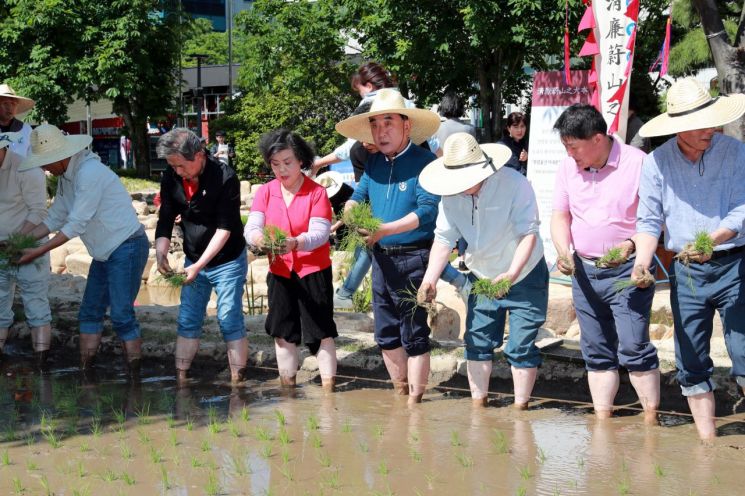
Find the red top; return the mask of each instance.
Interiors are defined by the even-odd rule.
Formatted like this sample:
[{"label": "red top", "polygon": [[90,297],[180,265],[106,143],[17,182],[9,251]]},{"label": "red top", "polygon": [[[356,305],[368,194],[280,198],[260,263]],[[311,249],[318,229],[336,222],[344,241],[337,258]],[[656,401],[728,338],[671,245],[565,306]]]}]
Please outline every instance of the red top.
[{"label": "red top", "polygon": [[187,202],[191,200],[193,196],[196,192],[199,184],[198,181],[190,181],[182,178],[182,182],[184,189],[185,195]]},{"label": "red top", "polygon": [[[332,215],[332,209],[325,188],[305,176],[304,181],[288,207],[283,198],[279,180],[275,179],[261,186],[258,190],[253,201],[251,211],[264,212],[265,220],[265,225],[274,225],[289,233],[289,236],[294,237],[308,231],[310,217],[323,218],[331,221]],[[289,278],[291,271],[296,273],[301,278],[309,274],[325,269],[331,265],[329,242],[312,251],[293,251],[287,254],[279,256],[270,256],[270,272],[276,275]]]}]

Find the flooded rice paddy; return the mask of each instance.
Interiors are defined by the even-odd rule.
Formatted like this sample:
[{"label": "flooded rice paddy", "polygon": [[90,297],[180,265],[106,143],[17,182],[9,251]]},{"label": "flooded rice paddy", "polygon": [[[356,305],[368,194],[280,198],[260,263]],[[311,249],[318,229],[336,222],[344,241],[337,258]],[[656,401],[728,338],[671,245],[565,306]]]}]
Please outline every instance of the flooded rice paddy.
[{"label": "flooded rice paddy", "polygon": [[16,357],[2,364],[0,383],[0,494],[109,495],[207,495],[230,494],[263,495],[453,495],[668,495],[743,494],[745,483],[745,439],[742,415],[728,418],[714,446],[701,446],[688,416],[662,415],[662,427],[644,427],[635,410],[623,410],[612,420],[598,424],[588,408],[559,401],[537,401],[529,411],[514,411],[510,397],[493,397],[485,410],[473,411],[469,397],[443,389],[430,390],[423,404],[410,408],[378,382],[341,377],[338,392],[326,395],[317,383],[304,383],[293,393],[281,389],[270,370],[254,370],[255,379],[236,389],[210,374],[208,379],[180,389],[165,368],[154,367],[145,371],[141,384],[129,384],[120,370],[102,368],[94,380],[82,378],[76,368],[59,368],[44,377],[31,370],[26,360]]}]

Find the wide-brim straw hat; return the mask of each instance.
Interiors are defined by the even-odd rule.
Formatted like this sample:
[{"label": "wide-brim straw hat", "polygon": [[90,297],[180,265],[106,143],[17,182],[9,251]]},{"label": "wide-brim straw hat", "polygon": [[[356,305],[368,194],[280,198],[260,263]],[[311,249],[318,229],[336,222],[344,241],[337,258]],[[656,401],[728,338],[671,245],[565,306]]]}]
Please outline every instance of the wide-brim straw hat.
[{"label": "wide-brim straw hat", "polygon": [[685,78],[674,83],[667,92],[667,108],[666,112],[652,119],[641,127],[639,132],[642,137],[664,136],[692,130],[720,127],[733,121],[745,114],[745,94],[735,94],[713,98],[701,83],[692,78]]},{"label": "wide-brim straw hat", "polygon": [[374,143],[369,120],[370,117],[387,114],[399,114],[407,116],[411,124],[410,138],[413,143],[420,144],[438,131],[440,124],[439,115],[427,109],[407,108],[405,100],[399,92],[389,88],[385,88],[378,91],[370,107],[370,111],[352,116],[336,124],[335,129],[345,137],[366,143]]},{"label": "wide-brim straw hat", "polygon": [[21,114],[26,112],[30,110],[35,105],[35,101],[29,98],[24,97],[17,95],[13,89],[7,84],[0,84],[0,97],[5,97],[12,98],[18,100],[18,105],[16,110],[16,114]]},{"label": "wide-brim straw hat", "polygon": [[19,171],[28,170],[37,167],[41,167],[64,159],[72,156],[84,149],[91,144],[92,138],[87,135],[66,135],[59,129],[55,126],[50,124],[41,124],[32,131],[30,139],[30,152],[26,158],[19,167]]},{"label": "wide-brim straw hat", "polygon": [[476,185],[489,177],[502,167],[513,156],[510,148],[501,144],[485,144],[479,145],[474,137],[468,133],[460,132],[449,136],[443,146],[443,156],[433,161],[424,168],[420,174],[419,181],[423,188],[433,194],[445,196],[461,193]]},{"label": "wide-brim straw hat", "polygon": [[344,182],[343,177],[338,171],[328,171],[315,178],[315,181],[326,189],[327,195],[330,198],[336,195],[341,189]]},{"label": "wide-brim straw hat", "polygon": [[4,133],[0,133],[0,150],[10,146],[11,144],[18,143],[21,137],[21,133],[17,132],[6,132]]}]

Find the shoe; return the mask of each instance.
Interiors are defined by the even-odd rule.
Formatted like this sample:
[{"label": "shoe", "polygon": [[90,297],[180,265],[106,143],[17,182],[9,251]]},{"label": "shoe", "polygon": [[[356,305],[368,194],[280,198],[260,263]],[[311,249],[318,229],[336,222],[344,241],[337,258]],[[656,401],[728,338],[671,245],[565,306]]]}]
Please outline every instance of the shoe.
[{"label": "shoe", "polygon": [[468,271],[469,269],[463,260],[461,260],[458,265],[458,270],[464,272]]},{"label": "shoe", "polygon": [[354,306],[352,297],[346,297],[342,296],[337,292],[335,292],[333,300],[333,305],[335,309],[353,310]]}]

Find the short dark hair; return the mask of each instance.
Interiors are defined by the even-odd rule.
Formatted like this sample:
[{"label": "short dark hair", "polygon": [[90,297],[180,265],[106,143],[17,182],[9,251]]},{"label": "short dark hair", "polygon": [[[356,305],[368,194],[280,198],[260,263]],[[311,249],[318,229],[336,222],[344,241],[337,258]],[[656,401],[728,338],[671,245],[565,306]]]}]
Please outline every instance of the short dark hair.
[{"label": "short dark hair", "polygon": [[371,84],[375,90],[397,86],[394,78],[382,65],[375,62],[367,62],[359,67],[357,71],[351,78],[351,85],[353,90],[357,91],[359,86]]},{"label": "short dark hair", "polygon": [[503,136],[509,136],[508,128],[519,124],[523,122],[526,126],[528,125],[527,118],[525,114],[521,112],[512,112],[507,116],[503,130]]},{"label": "short dark hair", "polygon": [[351,116],[355,116],[361,114],[369,112],[372,104],[372,100],[368,100],[363,102],[358,105],[352,113]]},{"label": "short dark hair", "polygon": [[559,117],[554,124],[554,129],[558,131],[561,138],[589,139],[596,134],[607,134],[607,125],[602,115],[596,108],[591,105],[583,104],[574,104],[566,109]]},{"label": "short dark hair", "polygon": [[439,109],[442,116],[448,119],[458,119],[463,115],[464,109],[464,104],[463,99],[458,96],[455,92],[449,91],[442,98]]},{"label": "short dark hair", "polygon": [[215,136],[221,136],[225,137],[226,136],[226,132],[223,130],[218,130],[217,132],[216,130]]},{"label": "short dark hair", "polygon": [[300,135],[285,129],[279,129],[263,134],[260,138],[258,148],[267,166],[270,166],[271,157],[276,153],[288,149],[290,149],[301,163],[303,169],[309,168],[313,165],[315,154],[313,149]]}]

